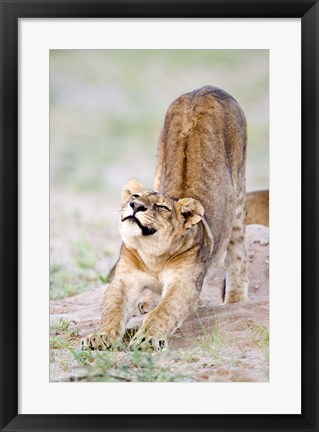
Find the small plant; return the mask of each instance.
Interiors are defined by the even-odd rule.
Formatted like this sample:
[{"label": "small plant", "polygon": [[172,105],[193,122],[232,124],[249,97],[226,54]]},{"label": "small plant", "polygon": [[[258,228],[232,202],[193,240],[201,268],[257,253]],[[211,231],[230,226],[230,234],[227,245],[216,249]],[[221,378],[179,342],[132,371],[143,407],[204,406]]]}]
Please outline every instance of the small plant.
[{"label": "small plant", "polygon": [[56,263],[51,265],[50,270],[51,274],[53,274],[59,272],[63,269],[64,266],[61,264]]},{"label": "small plant", "polygon": [[260,349],[264,356],[267,363],[269,363],[269,329],[264,325],[257,324],[250,329],[252,337],[252,339],[256,346]]},{"label": "small plant", "polygon": [[70,332],[70,337],[71,339],[80,337],[79,331],[78,328],[76,328]]},{"label": "small plant", "polygon": [[69,343],[64,337],[60,336],[54,336],[50,338],[50,348],[53,349],[66,349],[69,347]]},{"label": "small plant", "polygon": [[251,328],[252,334],[252,338],[255,344],[260,348],[268,348],[269,344],[269,330],[265,325],[261,325],[257,324]]},{"label": "small plant", "polygon": [[87,371],[87,375],[86,379],[89,381],[111,381],[113,380],[110,374],[111,367],[115,365],[115,358],[110,356],[114,353],[106,352],[92,351],[90,350],[80,351],[76,349],[70,349],[71,352],[76,360],[81,366],[85,367]]},{"label": "small plant", "polygon": [[69,327],[71,323],[69,320],[62,318],[60,318],[58,322],[58,330],[62,332],[64,332],[68,331]]},{"label": "small plant", "polygon": [[196,350],[194,348],[193,350],[187,351],[186,350],[185,356],[184,358],[187,363],[193,363],[198,362],[199,358],[196,354]]},{"label": "small plant", "polygon": [[70,350],[77,362],[82,365],[87,365],[94,361],[95,357],[93,353],[93,351],[88,350],[84,351],[80,351],[77,349],[73,349],[71,348]]},{"label": "small plant", "polygon": [[68,372],[70,370],[70,366],[68,361],[66,360],[60,360],[60,365],[63,370],[63,371]]},{"label": "small plant", "polygon": [[111,369],[116,366],[116,355],[114,352],[110,352],[97,352],[95,355],[95,360],[91,363],[87,369],[88,373],[88,380],[93,381],[112,381],[112,373]]},{"label": "small plant", "polygon": [[110,275],[99,275],[98,277],[99,281],[103,283],[104,284],[106,284],[110,282]]},{"label": "small plant", "polygon": [[215,359],[220,359],[222,349],[225,347],[226,343],[224,336],[221,334],[219,322],[217,318],[214,318],[213,324],[209,323],[210,325],[206,328],[199,315],[196,311],[199,324],[203,332],[203,336],[201,338],[201,344],[202,348],[210,354]]}]

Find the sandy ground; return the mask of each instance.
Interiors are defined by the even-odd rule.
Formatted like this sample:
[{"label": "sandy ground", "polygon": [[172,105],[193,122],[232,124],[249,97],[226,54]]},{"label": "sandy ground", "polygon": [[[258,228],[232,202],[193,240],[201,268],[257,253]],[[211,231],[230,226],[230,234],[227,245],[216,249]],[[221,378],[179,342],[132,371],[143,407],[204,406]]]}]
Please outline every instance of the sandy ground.
[{"label": "sandy ground", "polygon": [[[120,351],[104,353],[88,353],[88,358],[78,350],[81,337],[98,329],[101,309],[102,297],[106,287],[102,286],[72,297],[57,301],[51,301],[51,337],[58,337],[62,334],[68,341],[68,347],[53,346],[51,350],[50,381],[77,381],[81,380],[124,381],[221,381],[264,382],[269,380],[268,364],[269,360],[269,291],[268,287],[269,273],[269,235],[268,228],[260,225],[248,225],[246,233],[246,244],[249,263],[250,297],[248,302],[229,305],[222,305],[224,269],[218,269],[213,273],[207,275],[201,295],[199,310],[187,319],[182,326],[169,340],[169,351],[153,354],[140,354],[138,358],[124,349]],[[141,324],[142,316],[130,319],[128,327],[134,328]],[[67,332],[61,329],[61,319],[70,322]]]}]

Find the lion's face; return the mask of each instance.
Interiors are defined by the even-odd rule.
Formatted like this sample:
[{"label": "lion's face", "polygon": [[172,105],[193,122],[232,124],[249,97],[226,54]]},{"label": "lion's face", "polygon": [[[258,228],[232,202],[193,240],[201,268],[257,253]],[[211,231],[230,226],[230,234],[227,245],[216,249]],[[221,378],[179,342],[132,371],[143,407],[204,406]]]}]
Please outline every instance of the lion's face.
[{"label": "lion's face", "polygon": [[155,234],[164,233],[172,230],[173,226],[177,229],[178,221],[174,204],[174,200],[162,194],[149,190],[143,190],[129,196],[127,201],[123,205],[121,211],[121,233],[127,236],[135,237],[136,236],[151,236]]},{"label": "lion's face", "polygon": [[169,249],[174,242],[184,235],[186,231],[199,222],[204,213],[202,205],[196,200],[192,198],[176,199],[151,190],[144,190],[143,187],[137,180],[133,179],[124,186],[122,193],[122,206],[120,216],[120,230],[122,238],[125,244],[132,246],[137,245],[141,246],[141,240],[148,244],[160,244],[159,251],[163,252],[163,248]]}]

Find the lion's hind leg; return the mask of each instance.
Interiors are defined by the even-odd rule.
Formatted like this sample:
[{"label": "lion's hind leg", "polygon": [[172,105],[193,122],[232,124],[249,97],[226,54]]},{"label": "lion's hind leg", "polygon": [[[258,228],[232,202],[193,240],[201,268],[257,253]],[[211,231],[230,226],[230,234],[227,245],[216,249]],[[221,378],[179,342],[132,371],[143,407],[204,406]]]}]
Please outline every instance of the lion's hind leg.
[{"label": "lion's hind leg", "polygon": [[235,213],[231,235],[228,246],[227,251],[225,264],[226,266],[226,286],[224,303],[233,303],[248,300],[248,290],[249,282],[247,272],[247,263],[245,245],[245,190],[244,188],[239,191],[237,196]]},{"label": "lion's hind leg", "polygon": [[149,312],[157,306],[161,299],[161,295],[148,288],[145,288],[138,299],[134,315],[135,316],[143,315]]}]

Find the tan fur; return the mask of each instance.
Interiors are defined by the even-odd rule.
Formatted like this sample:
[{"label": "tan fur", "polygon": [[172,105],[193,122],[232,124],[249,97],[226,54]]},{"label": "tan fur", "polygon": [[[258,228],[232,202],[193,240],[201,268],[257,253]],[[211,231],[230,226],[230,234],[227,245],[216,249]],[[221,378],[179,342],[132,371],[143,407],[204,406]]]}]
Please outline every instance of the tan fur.
[{"label": "tan fur", "polygon": [[[106,349],[117,342],[123,335],[126,323],[137,308],[147,311],[143,324],[131,344],[142,349],[152,348],[158,350],[165,346],[168,335],[181,325],[190,312],[196,309],[199,295],[208,266],[217,264],[226,253],[226,303],[248,300],[248,283],[244,242],[245,226],[245,201],[246,120],[238,103],[224,91],[213,87],[204,87],[193,92],[183,95],[173,102],[168,110],[158,146],[158,156],[154,190],[145,190],[137,180],[132,180],[123,187],[120,228],[123,244],[113,280],[107,288],[104,299],[100,334],[88,336],[82,340],[82,348]],[[155,303],[159,302],[151,311],[150,302]],[[152,296],[152,291],[157,297],[156,302]]]},{"label": "tan fur", "polygon": [[264,190],[262,191],[256,191],[247,193],[247,208],[246,221],[246,225],[251,224],[259,224],[269,226],[269,190]]}]

